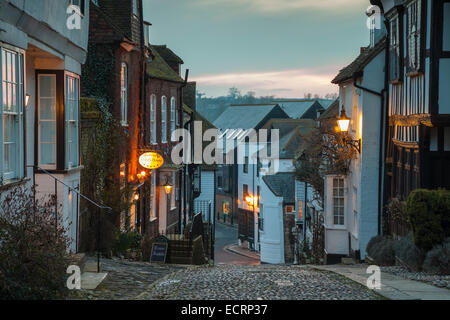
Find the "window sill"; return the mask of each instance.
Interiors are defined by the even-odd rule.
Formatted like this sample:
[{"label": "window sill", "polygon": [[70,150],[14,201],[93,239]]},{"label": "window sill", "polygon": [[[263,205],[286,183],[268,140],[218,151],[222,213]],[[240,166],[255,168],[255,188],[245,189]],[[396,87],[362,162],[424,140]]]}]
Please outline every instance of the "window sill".
[{"label": "window sill", "polygon": [[0,191],[2,191],[19,186],[20,186],[30,181],[31,181],[31,179],[27,177],[27,178],[18,179],[6,180],[0,186]]},{"label": "window sill", "polygon": [[[73,167],[70,169],[56,170],[58,169],[47,169],[43,168],[49,173],[54,174],[67,174],[72,173],[83,170],[84,168],[84,166],[82,164],[81,166]],[[47,173],[42,170],[37,169],[36,172],[38,174],[45,174]]]}]

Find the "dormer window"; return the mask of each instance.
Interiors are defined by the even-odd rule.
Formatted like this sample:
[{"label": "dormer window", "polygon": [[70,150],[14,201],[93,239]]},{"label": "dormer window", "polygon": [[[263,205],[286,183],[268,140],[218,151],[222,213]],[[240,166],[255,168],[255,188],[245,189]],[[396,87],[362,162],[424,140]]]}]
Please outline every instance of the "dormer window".
[{"label": "dormer window", "polygon": [[149,39],[150,33],[150,29],[151,23],[148,22],[144,22],[144,42],[145,46],[149,46],[150,42],[150,37]]}]

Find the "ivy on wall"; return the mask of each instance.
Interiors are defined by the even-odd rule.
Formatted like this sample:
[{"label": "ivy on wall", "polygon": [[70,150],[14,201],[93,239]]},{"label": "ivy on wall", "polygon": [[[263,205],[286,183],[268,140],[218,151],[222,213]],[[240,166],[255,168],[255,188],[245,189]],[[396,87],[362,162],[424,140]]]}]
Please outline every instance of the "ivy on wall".
[{"label": "ivy on wall", "polygon": [[89,51],[86,62],[82,70],[82,86],[81,113],[82,117],[81,126],[81,157],[84,168],[81,173],[81,192],[96,202],[112,208],[112,211],[97,208],[87,201],[81,201],[81,218],[82,222],[81,239],[81,251],[92,252],[99,248],[104,252],[110,252],[118,236],[120,224],[120,213],[129,210],[130,204],[130,189],[126,186],[122,188],[117,182],[120,178],[119,173],[120,164],[118,155],[125,145],[125,135],[118,120],[114,119],[111,109],[113,101],[111,89],[111,84],[115,78],[115,58],[111,47],[93,44],[89,44]]}]

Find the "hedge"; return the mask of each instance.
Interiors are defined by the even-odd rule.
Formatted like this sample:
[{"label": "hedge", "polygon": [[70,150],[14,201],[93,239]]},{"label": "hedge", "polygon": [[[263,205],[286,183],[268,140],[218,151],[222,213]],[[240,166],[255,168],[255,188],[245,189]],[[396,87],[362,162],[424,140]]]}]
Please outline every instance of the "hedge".
[{"label": "hedge", "polygon": [[430,190],[418,189],[410,193],[407,202],[407,213],[412,229],[415,243],[418,248],[428,251],[434,246],[443,243],[444,239],[450,236],[450,191],[446,190]]}]

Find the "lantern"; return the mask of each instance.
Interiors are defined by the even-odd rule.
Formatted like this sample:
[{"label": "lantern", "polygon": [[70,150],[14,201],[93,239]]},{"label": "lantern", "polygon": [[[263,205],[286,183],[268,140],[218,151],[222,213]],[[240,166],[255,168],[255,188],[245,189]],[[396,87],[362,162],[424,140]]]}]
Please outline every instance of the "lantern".
[{"label": "lantern", "polygon": [[348,132],[350,122],[350,118],[348,118],[345,112],[345,106],[343,106],[343,109],[342,109],[340,118],[338,119],[338,123],[340,131],[343,132]]}]

